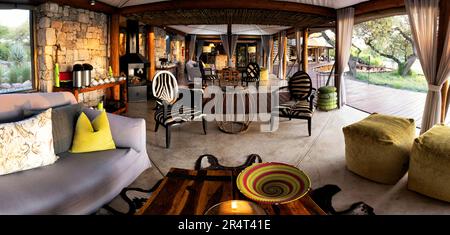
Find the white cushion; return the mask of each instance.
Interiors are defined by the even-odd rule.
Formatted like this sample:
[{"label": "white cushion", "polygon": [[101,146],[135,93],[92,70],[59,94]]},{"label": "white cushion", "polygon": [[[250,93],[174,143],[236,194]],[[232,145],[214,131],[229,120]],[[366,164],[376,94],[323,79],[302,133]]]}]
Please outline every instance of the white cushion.
[{"label": "white cushion", "polygon": [[43,112],[30,118],[21,121],[9,123],[0,124],[0,175],[2,175],[25,170],[52,164],[58,159],[54,152],[51,115],[51,108]]}]

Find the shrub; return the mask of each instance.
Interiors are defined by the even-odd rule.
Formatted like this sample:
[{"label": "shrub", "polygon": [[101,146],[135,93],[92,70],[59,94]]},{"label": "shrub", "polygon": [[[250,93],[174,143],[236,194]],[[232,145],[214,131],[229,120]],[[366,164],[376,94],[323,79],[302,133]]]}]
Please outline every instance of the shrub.
[{"label": "shrub", "polygon": [[26,66],[22,66],[19,70],[19,73],[21,78],[20,82],[22,82],[22,83],[26,81],[31,79],[31,70],[30,65],[24,65]]},{"label": "shrub", "polygon": [[22,45],[18,44],[14,44],[10,49],[9,60],[17,65],[19,65],[26,61],[26,53]]},{"label": "shrub", "polygon": [[8,72],[9,83],[17,83],[21,82],[20,67],[13,65],[15,66],[10,67],[10,68]]},{"label": "shrub", "polygon": [[7,61],[9,57],[9,51],[10,51],[8,47],[7,46],[7,45],[0,43],[0,60],[2,60]]}]

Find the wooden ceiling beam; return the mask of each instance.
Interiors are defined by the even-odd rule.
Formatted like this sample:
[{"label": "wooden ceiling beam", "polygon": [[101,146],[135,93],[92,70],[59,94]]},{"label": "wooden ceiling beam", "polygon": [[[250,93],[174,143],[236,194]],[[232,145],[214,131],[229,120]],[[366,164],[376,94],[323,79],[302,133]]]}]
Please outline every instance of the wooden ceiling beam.
[{"label": "wooden ceiling beam", "polygon": [[119,10],[121,14],[126,15],[140,13],[148,13],[160,11],[177,10],[211,9],[257,9],[264,10],[285,11],[310,14],[311,15],[318,15],[332,18],[336,16],[336,10],[332,8],[291,2],[286,2],[266,0],[247,0],[243,1],[229,0],[222,0],[218,1],[204,0],[189,1],[181,0],[172,0],[174,1],[159,2],[126,7],[122,8]]},{"label": "wooden ceiling beam", "polygon": [[404,8],[405,6],[404,0],[374,0],[370,1],[364,2],[354,5],[355,11],[355,16],[359,16],[362,15],[376,12],[381,11],[398,8]]}]

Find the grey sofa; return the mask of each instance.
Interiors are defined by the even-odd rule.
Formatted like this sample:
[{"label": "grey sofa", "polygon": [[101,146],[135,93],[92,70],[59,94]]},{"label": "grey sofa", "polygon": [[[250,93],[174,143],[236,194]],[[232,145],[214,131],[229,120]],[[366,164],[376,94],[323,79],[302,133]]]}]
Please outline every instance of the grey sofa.
[{"label": "grey sofa", "polygon": [[[99,208],[113,199],[125,187],[129,185],[145,170],[151,166],[146,149],[146,129],[144,120],[129,118],[112,114],[108,114],[111,130],[117,149],[113,150],[80,154],[64,153],[57,155],[61,157],[52,165],[0,176],[0,214],[89,214],[94,212]],[[60,93],[41,93],[0,95],[0,123],[23,119],[23,109],[41,109],[76,103],[75,99],[71,93],[62,92]],[[94,118],[99,111],[89,109],[83,109],[89,118]]]}]

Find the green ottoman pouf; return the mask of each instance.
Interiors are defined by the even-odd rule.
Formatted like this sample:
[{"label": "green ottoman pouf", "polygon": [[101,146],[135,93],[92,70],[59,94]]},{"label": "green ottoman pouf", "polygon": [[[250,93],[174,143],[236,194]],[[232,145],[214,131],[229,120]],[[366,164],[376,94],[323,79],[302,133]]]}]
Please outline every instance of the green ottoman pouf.
[{"label": "green ottoman pouf", "polygon": [[380,183],[389,184],[394,184],[403,177],[408,168],[409,155],[415,136],[415,123],[413,119],[409,119],[386,115],[376,114],[371,114],[370,116],[358,122],[345,127],[343,129],[345,140],[345,153],[347,168],[351,171],[361,176]]},{"label": "green ottoman pouf", "polygon": [[326,111],[332,110],[337,108],[337,98],[336,87],[330,86],[319,87],[319,92],[317,106],[320,109]]},{"label": "green ottoman pouf", "polygon": [[408,189],[412,190],[430,197],[450,202],[450,127],[441,125],[437,125],[415,139],[411,153],[411,158],[409,166],[408,181]]}]

